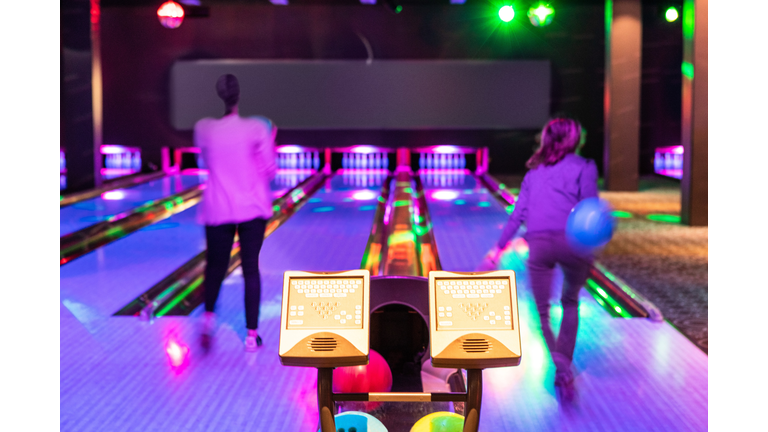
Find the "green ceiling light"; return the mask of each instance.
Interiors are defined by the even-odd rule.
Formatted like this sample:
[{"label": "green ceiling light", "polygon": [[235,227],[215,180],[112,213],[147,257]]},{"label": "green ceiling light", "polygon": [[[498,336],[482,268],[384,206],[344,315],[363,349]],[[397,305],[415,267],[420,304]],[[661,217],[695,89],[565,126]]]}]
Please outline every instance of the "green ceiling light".
[{"label": "green ceiling light", "polygon": [[555,12],[554,8],[547,3],[543,2],[540,2],[535,4],[529,9],[527,14],[530,21],[533,26],[538,27],[543,27],[548,25],[552,22]]},{"label": "green ceiling light", "polygon": [[676,21],[679,17],[679,12],[676,7],[672,6],[671,6],[666,10],[665,14],[665,18],[668,22],[672,22]]},{"label": "green ceiling light", "polygon": [[513,7],[510,5],[505,5],[500,8],[498,14],[499,14],[499,18],[504,22],[509,22],[514,18],[515,14]]}]

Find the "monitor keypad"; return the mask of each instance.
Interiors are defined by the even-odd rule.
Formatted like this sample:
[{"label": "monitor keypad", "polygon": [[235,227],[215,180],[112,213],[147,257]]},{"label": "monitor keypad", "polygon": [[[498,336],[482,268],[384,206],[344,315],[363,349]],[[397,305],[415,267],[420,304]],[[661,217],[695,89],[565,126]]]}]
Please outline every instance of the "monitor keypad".
[{"label": "monitor keypad", "polygon": [[289,318],[287,324],[289,328],[362,328],[363,292],[363,279],[359,277],[324,277],[320,278],[292,278],[289,282]]}]

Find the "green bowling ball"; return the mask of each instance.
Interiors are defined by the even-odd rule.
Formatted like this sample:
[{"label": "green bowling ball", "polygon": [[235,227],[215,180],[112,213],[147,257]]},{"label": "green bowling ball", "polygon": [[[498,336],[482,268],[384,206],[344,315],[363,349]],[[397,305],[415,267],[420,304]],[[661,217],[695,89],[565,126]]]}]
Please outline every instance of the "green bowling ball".
[{"label": "green bowling ball", "polygon": [[458,414],[449,412],[442,411],[429,414],[418,420],[411,429],[410,432],[460,432],[463,430],[464,422],[464,417]]}]

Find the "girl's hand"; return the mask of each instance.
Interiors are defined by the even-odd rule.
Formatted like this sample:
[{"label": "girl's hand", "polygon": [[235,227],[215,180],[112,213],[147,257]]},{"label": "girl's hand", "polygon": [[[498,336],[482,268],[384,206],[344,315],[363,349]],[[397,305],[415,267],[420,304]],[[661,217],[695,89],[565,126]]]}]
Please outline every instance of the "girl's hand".
[{"label": "girl's hand", "polygon": [[499,263],[501,257],[502,251],[498,246],[499,245],[495,245],[494,247],[490,249],[486,256],[492,263],[497,264]]}]

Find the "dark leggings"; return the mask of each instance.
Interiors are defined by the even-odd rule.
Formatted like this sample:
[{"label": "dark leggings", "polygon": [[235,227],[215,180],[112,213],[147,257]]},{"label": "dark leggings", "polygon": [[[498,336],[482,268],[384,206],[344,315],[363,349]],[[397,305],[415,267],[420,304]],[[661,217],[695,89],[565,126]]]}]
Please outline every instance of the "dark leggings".
[{"label": "dark leggings", "polygon": [[241,263],[245,284],[245,303],[246,325],[247,329],[257,329],[258,325],[260,298],[260,288],[259,255],[264,238],[266,224],[266,220],[262,218],[257,218],[250,221],[234,224],[225,224],[205,227],[207,246],[207,261],[204,278],[205,304],[205,311],[214,312],[220,289],[228,268],[235,235],[237,233],[239,237]]},{"label": "dark leggings", "polygon": [[[541,328],[547,346],[558,369],[568,368],[573,358],[578,327],[578,305],[579,291],[586,281],[592,260],[591,256],[576,253],[571,250],[562,231],[541,231],[528,233],[526,237],[529,247],[528,269],[530,281],[540,320]],[[554,268],[559,263],[564,275],[564,283],[561,299],[563,311],[559,334],[555,337],[550,321],[550,301]]]}]

